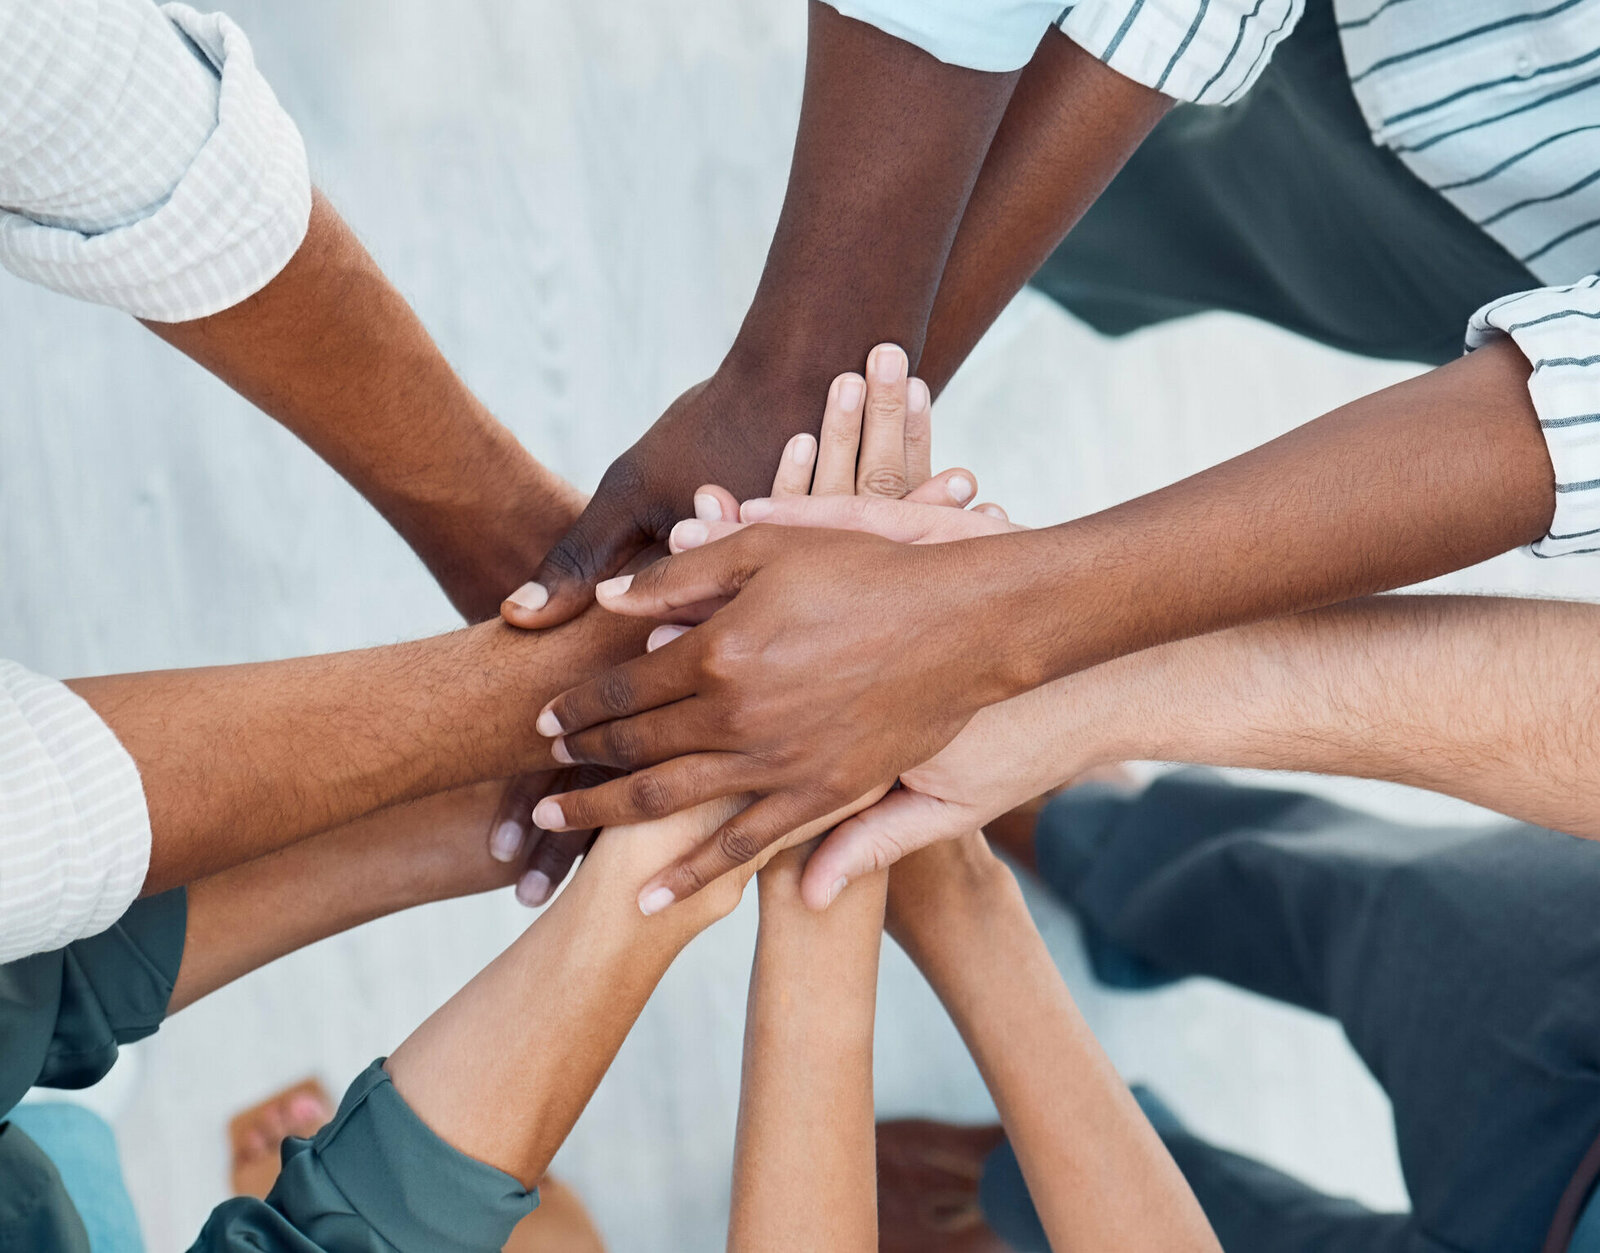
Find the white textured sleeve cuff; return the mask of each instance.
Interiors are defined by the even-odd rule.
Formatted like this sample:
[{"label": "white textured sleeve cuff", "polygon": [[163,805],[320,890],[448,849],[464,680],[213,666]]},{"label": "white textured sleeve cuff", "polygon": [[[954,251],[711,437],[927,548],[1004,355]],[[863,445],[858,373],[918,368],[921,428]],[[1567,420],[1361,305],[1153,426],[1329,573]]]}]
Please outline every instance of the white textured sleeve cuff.
[{"label": "white textured sleeve cuff", "polygon": [[1126,77],[1180,100],[1208,104],[1230,104],[1246,92],[1269,62],[1274,48],[1292,31],[1303,13],[1304,0],[1078,0],[1061,17],[1058,27],[1084,49]]},{"label": "white textured sleeve cuff", "polygon": [[138,896],[146,876],[152,842],[139,769],[110,729],[83,700],[60,683],[38,675],[13,662],[0,662],[0,963],[59,948],[113,926]]},{"label": "white textured sleeve cuff", "polygon": [[[196,48],[214,68],[206,93],[215,92],[215,124],[199,145],[182,154],[178,180],[137,219],[105,229],[90,203],[76,222],[69,213],[32,214],[25,206],[0,213],[0,263],[21,277],[77,298],[109,305],[151,321],[176,322],[208,316],[242,302],[282,271],[305,237],[311,206],[311,186],[305,149],[299,133],[256,66],[250,44],[240,29],[222,14],[200,14],[185,4],[169,4],[153,14],[167,30],[158,40],[143,31],[134,47],[96,45],[95,54],[120,58],[145,98],[117,100],[116,106],[140,117],[165,98],[193,95]],[[128,182],[136,179],[151,150],[132,152],[117,136],[119,113],[90,111],[85,97],[86,116],[71,119],[92,150],[102,148],[105,161],[126,163]],[[97,187],[116,180],[117,169],[96,173]],[[58,49],[63,60],[83,54],[82,47]],[[70,187],[51,203],[71,203]]]},{"label": "white textured sleeve cuff", "polygon": [[825,0],[842,15],[864,22],[918,47],[947,64],[988,72],[1013,72],[1028,63],[1046,33],[1063,12],[1064,0]]},{"label": "white textured sleeve cuff", "polygon": [[1540,289],[1513,295],[1488,305],[1473,316],[1466,337],[1469,352],[1502,335],[1511,337],[1533,366],[1528,386],[1555,471],[1556,508],[1549,533],[1529,548],[1538,558],[1600,552],[1600,274],[1569,286]]}]

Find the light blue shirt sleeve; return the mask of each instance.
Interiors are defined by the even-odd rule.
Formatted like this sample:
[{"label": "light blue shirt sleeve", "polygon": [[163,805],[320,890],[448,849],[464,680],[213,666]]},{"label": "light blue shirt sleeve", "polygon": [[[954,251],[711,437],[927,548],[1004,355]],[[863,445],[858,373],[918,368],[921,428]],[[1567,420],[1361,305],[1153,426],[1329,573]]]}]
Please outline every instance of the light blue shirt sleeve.
[{"label": "light blue shirt sleeve", "polygon": [[841,15],[859,20],[923,49],[941,61],[966,68],[992,72],[1012,72],[1027,64],[1045,33],[1064,15],[1066,0],[826,0]]}]

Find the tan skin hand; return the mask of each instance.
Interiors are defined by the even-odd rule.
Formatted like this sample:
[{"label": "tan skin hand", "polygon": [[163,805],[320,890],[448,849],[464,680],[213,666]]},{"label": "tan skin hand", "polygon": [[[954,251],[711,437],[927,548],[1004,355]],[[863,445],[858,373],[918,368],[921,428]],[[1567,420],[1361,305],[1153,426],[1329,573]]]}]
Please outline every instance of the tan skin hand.
[{"label": "tan skin hand", "polygon": [[[615,807],[664,815],[686,807],[677,797],[686,787],[704,788],[700,795],[750,794],[754,803],[721,827],[712,841],[647,888],[640,904],[649,913],[694,892],[822,812],[837,810],[897,777],[899,769],[869,734],[849,739],[849,728],[871,726],[872,718],[844,718],[845,736],[814,722],[809,734],[832,738],[854,771],[809,781],[805,804],[820,806],[802,819],[788,820],[794,809],[765,795],[760,774],[744,773],[747,784],[723,789],[702,773],[719,767],[714,755],[700,754],[658,766],[677,754],[669,742],[653,760],[639,756],[636,740],[619,738],[615,724],[557,738],[553,752],[559,759],[613,765],[639,772],[600,788],[548,799],[534,812],[537,823],[554,830],[593,825],[586,816]],[[797,436],[774,485],[774,500],[794,499],[806,484],[815,497],[842,496],[847,490],[902,493],[908,486],[930,499],[962,505],[975,493],[971,475],[959,470],[928,478],[927,391],[918,381],[906,381],[903,352],[887,344],[873,351],[865,378],[842,376],[829,391],[816,467],[808,473],[803,461],[814,442]],[[792,733],[812,713],[804,693],[814,686],[816,669],[811,647],[845,606],[830,603],[826,555],[818,566],[802,565],[793,576],[811,603],[808,617],[750,631],[749,592],[704,622],[712,596],[683,602],[681,623],[705,622],[690,633],[661,627],[651,639],[656,650],[634,665],[691,657],[702,672],[746,683],[761,669],[774,694],[789,690],[775,718]],[[726,742],[738,751],[722,755],[752,761],[777,750],[777,739],[758,723],[741,719],[725,723]],[[874,545],[895,554],[903,547],[862,533],[799,531],[758,526],[748,533],[799,547],[810,538]],[[881,642],[906,663],[906,683],[913,687],[917,641],[901,639]],[[884,676],[877,666],[872,674],[834,674],[840,683],[864,692]],[[865,610],[862,621],[891,632],[900,611]],[[931,731],[928,757],[961,728],[956,723]],[[713,525],[700,519],[678,526],[675,540]],[[941,619],[931,610],[911,616],[932,633]],[[631,696],[610,682],[608,694],[592,689],[594,700]],[[666,716],[659,713],[637,721],[647,733]],[[673,712],[696,717],[692,699]],[[574,706],[563,703],[554,716],[573,716]],[[749,664],[741,667],[740,654],[728,650],[731,638]],[[589,726],[604,719],[589,717],[572,725]],[[887,353],[899,368],[882,369]],[[727,514],[726,499],[714,510]]]}]

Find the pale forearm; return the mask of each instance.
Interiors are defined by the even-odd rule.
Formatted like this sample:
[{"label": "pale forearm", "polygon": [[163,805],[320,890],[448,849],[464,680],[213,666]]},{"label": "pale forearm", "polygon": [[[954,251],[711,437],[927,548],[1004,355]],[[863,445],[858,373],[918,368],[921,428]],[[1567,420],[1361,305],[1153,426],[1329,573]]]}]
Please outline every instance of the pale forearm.
[{"label": "pale forearm", "polygon": [[875,999],[887,875],[874,875],[856,883],[825,914],[807,910],[798,894],[802,857],[786,852],[761,874],[761,919],[747,1014],[743,1076],[728,1248],[735,1253],[774,1249],[871,1253],[877,1246],[872,1058]]},{"label": "pale forearm", "polygon": [[220,871],[388,805],[482,780],[504,778],[551,765],[547,741],[533,730],[540,703],[577,673],[590,674],[642,649],[641,630],[618,631],[616,623],[596,612],[554,632],[530,637],[495,623],[409,644],[279,662],[72,680],[70,685],[111,727],[140,769],[153,833],[147,894]]},{"label": "pale forearm", "polygon": [[1579,835],[1600,837],[1600,784],[1592,771],[1600,730],[1592,695],[1600,681],[1600,606],[1506,598],[1385,595],[1154,649],[1052,685],[1059,720],[1050,732],[1059,761],[1073,765],[1131,757],[1388,779],[1450,794],[1516,817]]},{"label": "pale forearm", "polygon": [[490,858],[484,836],[503,788],[495,781],[379,812],[189,885],[184,955],[168,1011],[173,1014],[239,977],[310,944],[381,917],[433,901],[484,891],[512,882],[518,870]]},{"label": "pale forearm", "polygon": [[1123,1253],[1216,1253],[1220,1248],[1187,1184],[1080,1015],[1031,920],[1014,879],[986,851],[970,856],[940,847],[916,856],[941,860],[950,870],[937,876],[922,875],[915,856],[903,868],[918,879],[915,890],[895,885],[891,919],[894,934],[928,979],[963,1036],[995,1100],[1053,1249],[1116,1249]]},{"label": "pale forearm", "polygon": [[489,617],[582,508],[577,492],[537,462],[481,404],[452,369],[416,316],[328,202],[317,196],[306,240],[284,271],[256,295],[223,313],[188,323],[149,323],[149,327],[295,433],[370,500],[426,562],[463,613],[475,620]]}]

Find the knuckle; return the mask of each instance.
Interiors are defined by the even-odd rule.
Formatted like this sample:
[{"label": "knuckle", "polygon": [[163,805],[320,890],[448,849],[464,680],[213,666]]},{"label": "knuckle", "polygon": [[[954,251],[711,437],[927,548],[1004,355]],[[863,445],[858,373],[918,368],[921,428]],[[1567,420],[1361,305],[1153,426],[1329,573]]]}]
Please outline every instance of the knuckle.
[{"label": "knuckle", "polygon": [[599,733],[599,758],[606,763],[623,768],[630,768],[638,763],[642,750],[639,734],[630,722],[624,721],[607,724]]},{"label": "knuckle", "polygon": [[630,801],[639,812],[652,819],[665,817],[674,812],[674,804],[670,789],[661,778],[653,774],[645,773],[632,776],[628,785]]},{"label": "knuckle", "polygon": [[600,708],[604,713],[617,714],[630,710],[634,696],[634,685],[627,673],[620,670],[611,670],[596,681],[595,695]]},{"label": "knuckle", "polygon": [[858,491],[873,496],[889,497],[897,499],[905,495],[908,487],[906,475],[902,467],[878,466],[864,471],[858,481]]},{"label": "knuckle", "polygon": [[741,865],[755,858],[763,848],[762,843],[741,826],[729,825],[724,827],[718,835],[716,843],[718,851],[733,865]]},{"label": "knuckle", "polygon": [[597,552],[585,533],[574,530],[561,539],[546,555],[542,563],[545,568],[564,578],[584,581],[595,566]]}]

